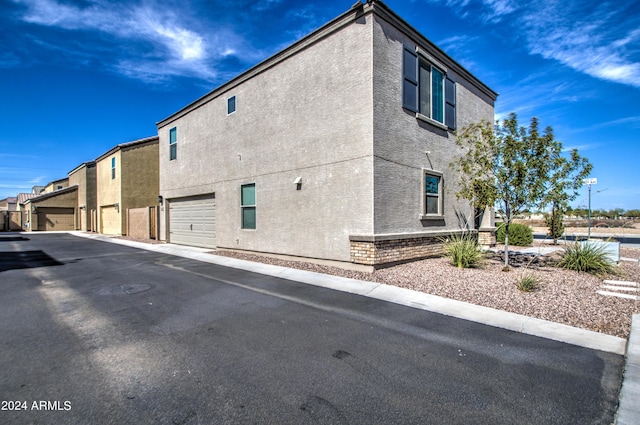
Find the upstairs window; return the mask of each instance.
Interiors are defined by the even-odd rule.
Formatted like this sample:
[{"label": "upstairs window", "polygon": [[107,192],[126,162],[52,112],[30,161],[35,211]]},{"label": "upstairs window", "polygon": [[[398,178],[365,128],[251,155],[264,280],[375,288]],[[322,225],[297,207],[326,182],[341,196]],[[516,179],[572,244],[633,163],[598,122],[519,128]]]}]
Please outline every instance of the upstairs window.
[{"label": "upstairs window", "polygon": [[227,115],[234,113],[236,110],[236,96],[232,96],[227,99]]},{"label": "upstairs window", "polygon": [[242,229],[256,229],[256,197],[255,182],[254,184],[241,185],[241,212],[242,216],[241,219],[242,223],[241,224]]},{"label": "upstairs window", "polygon": [[455,82],[446,76],[447,72],[446,67],[421,50],[416,52],[405,46],[403,50],[403,107],[416,113],[417,117],[432,123],[444,125],[449,129],[456,129],[456,103]]},{"label": "upstairs window", "polygon": [[111,178],[114,179],[116,178],[116,158],[114,157],[112,157],[111,162]]},{"label": "upstairs window", "polygon": [[170,156],[170,160],[175,160],[177,157],[177,128],[175,127],[170,129],[169,134],[169,144]]}]

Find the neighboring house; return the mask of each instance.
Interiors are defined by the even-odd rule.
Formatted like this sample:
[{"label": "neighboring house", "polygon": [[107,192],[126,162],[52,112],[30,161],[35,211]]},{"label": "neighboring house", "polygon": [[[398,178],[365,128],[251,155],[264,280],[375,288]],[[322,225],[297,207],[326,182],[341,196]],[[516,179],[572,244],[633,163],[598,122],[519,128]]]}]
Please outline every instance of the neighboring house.
[{"label": "neighboring house", "polygon": [[77,218],[76,229],[83,231],[89,231],[93,232],[97,231],[97,210],[96,177],[96,161],[89,161],[78,166],[68,173],[69,177],[69,185],[78,187],[77,200],[76,209],[77,207]]},{"label": "neighboring house", "polygon": [[9,225],[10,221],[14,221],[16,216],[19,220],[19,213],[16,212],[17,208],[17,197],[8,197],[0,200],[0,231],[6,231],[10,229]]},{"label": "neighboring house", "polygon": [[[29,224],[28,231],[62,231],[77,230],[76,224],[78,215],[78,185],[68,186],[68,180],[65,178],[67,185],[53,191],[43,190],[40,195],[28,199],[25,203],[25,211]],[[54,181],[53,185],[50,184],[46,187],[59,187]]]},{"label": "neighboring house", "polygon": [[39,195],[45,188],[45,186],[34,186],[33,185],[31,194]]},{"label": "neighboring house", "polygon": [[53,181],[49,183],[43,188],[38,192],[36,192],[38,186],[34,186],[33,193],[37,193],[39,195],[46,193],[51,193],[69,186],[69,178],[65,176],[65,178]]},{"label": "neighboring house", "polygon": [[260,252],[355,263],[372,266],[433,255],[441,250],[440,237],[474,227],[473,207],[455,197],[457,176],[449,164],[463,152],[456,146],[454,130],[481,120],[493,121],[495,93],[378,0],[356,6],[296,43],[221,86],[158,123],[160,150],[161,239],[174,243]]},{"label": "neighboring house", "polygon": [[38,196],[38,193],[35,193],[35,190],[32,190],[32,193],[19,193],[17,196],[17,209],[20,213],[18,217],[14,221],[12,228],[10,222],[10,230],[29,230],[30,226],[29,219],[29,215],[27,210],[25,206],[26,202],[32,198]]},{"label": "neighboring house", "polygon": [[96,159],[96,182],[97,228],[100,233],[116,235],[125,235],[127,231],[126,209],[148,207],[157,205],[158,199],[158,137],[154,136],[118,145]]}]

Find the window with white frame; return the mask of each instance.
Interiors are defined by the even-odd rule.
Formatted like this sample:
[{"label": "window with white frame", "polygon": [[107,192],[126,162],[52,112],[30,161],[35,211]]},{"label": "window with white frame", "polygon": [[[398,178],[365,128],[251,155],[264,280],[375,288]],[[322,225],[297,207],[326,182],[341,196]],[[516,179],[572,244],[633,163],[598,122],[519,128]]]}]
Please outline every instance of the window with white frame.
[{"label": "window with white frame", "polygon": [[447,76],[448,71],[446,67],[427,53],[420,49],[413,50],[406,46],[403,50],[403,107],[416,113],[416,117],[448,129],[456,129],[456,86],[454,81]]},{"label": "window with white frame", "polygon": [[177,157],[177,129],[178,128],[174,127],[170,129],[169,134],[169,142],[170,156],[170,160],[175,160]]},{"label": "window with white frame", "polygon": [[423,170],[422,174],[421,195],[422,200],[421,217],[423,219],[436,218],[440,219],[444,216],[443,209],[443,178],[441,173],[430,170]]},{"label": "window with white frame", "polygon": [[256,229],[256,192],[255,183],[240,186],[241,188],[241,229]]},{"label": "window with white frame", "polygon": [[114,179],[116,178],[116,159],[117,158],[113,157],[111,159],[111,178]]}]

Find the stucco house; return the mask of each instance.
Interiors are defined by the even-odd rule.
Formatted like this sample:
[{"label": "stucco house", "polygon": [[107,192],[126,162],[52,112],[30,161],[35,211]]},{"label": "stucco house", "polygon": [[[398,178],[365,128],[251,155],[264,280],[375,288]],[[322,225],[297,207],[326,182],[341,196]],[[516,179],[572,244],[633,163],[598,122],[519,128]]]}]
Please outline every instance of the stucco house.
[{"label": "stucco house", "polygon": [[96,161],[89,161],[81,164],[68,173],[70,186],[78,186],[76,207],[77,211],[77,215],[76,230],[97,232],[97,214],[96,181]]},{"label": "stucco house", "polygon": [[441,249],[440,237],[474,227],[472,205],[456,199],[456,176],[449,165],[461,152],[455,143],[455,129],[483,119],[492,121],[497,94],[378,0],[358,4],[312,33],[178,111],[158,123],[161,209],[160,238],[174,243],[285,255],[373,266],[432,255]]},{"label": "stucco house", "polygon": [[103,234],[122,235],[127,234],[127,226],[126,213],[127,209],[147,207],[157,205],[158,199],[158,136],[153,136],[126,143],[120,144],[106,152],[95,160],[96,185],[97,225],[98,231]]},{"label": "stucco house", "polygon": [[[68,186],[68,177],[49,184],[39,195],[26,200],[24,208],[28,225],[26,230],[31,231],[61,231],[76,230],[76,225],[78,213],[77,208],[78,185]],[[51,191],[46,190],[52,187],[58,188]],[[67,185],[62,187],[61,181],[64,181]]]},{"label": "stucco house", "polygon": [[39,195],[47,193],[51,193],[69,186],[70,185],[68,176],[64,178],[52,181],[42,188],[39,192],[35,192],[38,187],[34,186],[34,192]]}]

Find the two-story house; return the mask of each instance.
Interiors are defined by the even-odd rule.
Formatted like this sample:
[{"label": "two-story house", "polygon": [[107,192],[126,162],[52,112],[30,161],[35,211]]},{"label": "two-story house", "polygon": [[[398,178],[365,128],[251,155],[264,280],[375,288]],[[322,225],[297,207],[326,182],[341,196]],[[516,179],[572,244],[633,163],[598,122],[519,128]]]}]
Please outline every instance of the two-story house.
[{"label": "two-story house", "polygon": [[449,164],[462,153],[455,143],[455,129],[483,119],[492,122],[497,94],[379,1],[370,1],[355,6],[309,35],[224,84],[158,123],[160,150],[161,239],[174,243],[322,259],[373,266],[427,256],[440,251],[440,237],[473,227],[473,207],[456,199],[456,176]]},{"label": "two-story house", "polygon": [[155,206],[158,201],[158,136],[153,136],[126,143],[119,144],[95,159],[96,175],[96,183],[97,227],[99,232],[104,234],[123,235],[127,234],[127,224],[126,215],[127,209]]}]

